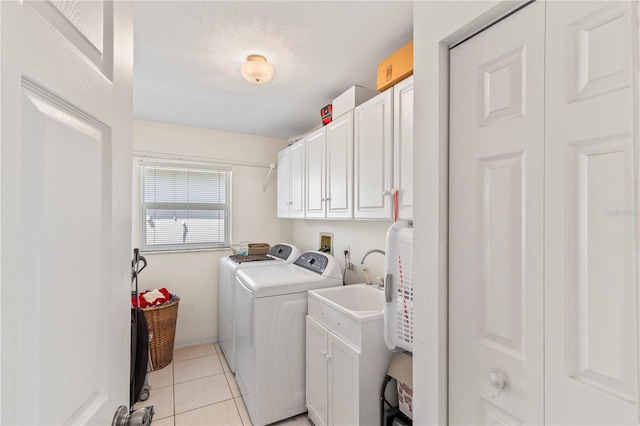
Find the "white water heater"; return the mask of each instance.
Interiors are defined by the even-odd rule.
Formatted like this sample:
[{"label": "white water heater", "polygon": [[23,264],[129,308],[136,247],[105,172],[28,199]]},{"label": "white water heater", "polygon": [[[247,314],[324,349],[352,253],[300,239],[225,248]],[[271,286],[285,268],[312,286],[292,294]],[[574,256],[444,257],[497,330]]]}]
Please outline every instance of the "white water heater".
[{"label": "white water heater", "polygon": [[387,233],[386,243],[385,286],[384,325],[384,336],[386,345],[393,350],[404,350],[413,353],[413,339],[414,335],[413,310],[414,285],[413,268],[413,221],[399,220],[390,227]]}]

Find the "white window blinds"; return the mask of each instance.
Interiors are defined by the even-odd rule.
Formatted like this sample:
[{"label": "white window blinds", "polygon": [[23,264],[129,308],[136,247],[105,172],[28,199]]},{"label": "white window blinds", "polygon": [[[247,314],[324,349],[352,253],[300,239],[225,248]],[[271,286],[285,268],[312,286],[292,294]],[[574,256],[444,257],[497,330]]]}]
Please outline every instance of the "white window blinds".
[{"label": "white window blinds", "polygon": [[225,170],[150,164],[141,164],[142,236],[142,248],[146,251],[173,250],[229,247],[230,187],[230,170]]}]

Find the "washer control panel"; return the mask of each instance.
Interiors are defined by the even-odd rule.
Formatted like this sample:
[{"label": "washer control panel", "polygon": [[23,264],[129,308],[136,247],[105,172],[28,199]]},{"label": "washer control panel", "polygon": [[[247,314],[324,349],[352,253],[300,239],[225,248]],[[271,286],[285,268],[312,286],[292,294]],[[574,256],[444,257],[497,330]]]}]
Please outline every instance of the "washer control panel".
[{"label": "washer control panel", "polygon": [[321,253],[315,252],[305,252],[297,258],[294,264],[319,274],[323,274],[329,262],[329,260],[327,256]]},{"label": "washer control panel", "polygon": [[289,258],[293,249],[292,247],[284,244],[277,244],[275,245],[269,249],[268,253],[270,256],[285,260]]}]

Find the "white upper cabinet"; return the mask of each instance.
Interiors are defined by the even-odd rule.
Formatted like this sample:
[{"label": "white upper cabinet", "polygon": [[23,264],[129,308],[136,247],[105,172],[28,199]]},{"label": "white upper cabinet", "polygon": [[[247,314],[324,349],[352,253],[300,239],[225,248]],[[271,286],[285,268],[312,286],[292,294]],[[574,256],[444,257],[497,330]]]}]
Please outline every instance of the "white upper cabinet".
[{"label": "white upper cabinet", "polygon": [[353,216],[353,112],[350,111],[324,127],[308,134],[305,140],[306,176],[307,186],[306,213],[306,218],[340,218],[349,219]]},{"label": "white upper cabinet", "polygon": [[326,213],[326,133],[325,126],[308,134],[305,138],[306,180],[307,185],[306,192],[306,218],[324,218]]},{"label": "white upper cabinet", "polygon": [[355,108],[354,113],[354,218],[373,219],[392,219],[393,159],[393,88],[391,88]]},{"label": "white upper cabinet", "polygon": [[337,118],[325,126],[308,134],[304,138],[278,154],[278,217],[295,218],[342,219],[394,219],[394,201],[397,208],[397,218],[413,219],[413,75],[396,85]]},{"label": "white upper cabinet", "polygon": [[394,120],[393,124],[394,134],[393,142],[394,148],[394,188],[397,192],[398,214],[398,218],[403,219],[413,219],[413,175],[414,113],[413,76],[410,77],[400,82],[394,86]]},{"label": "white upper cabinet", "polygon": [[289,164],[290,160],[290,149],[287,147],[278,153],[277,182],[277,217],[282,218],[289,218],[290,192],[289,182],[290,180],[290,168]]},{"label": "white upper cabinet", "polygon": [[277,216],[283,218],[304,218],[305,212],[305,171],[304,151],[305,149],[304,140],[300,140],[278,153],[278,175]]},{"label": "white upper cabinet", "polygon": [[289,217],[294,218],[305,218],[305,173],[304,152],[305,146],[302,140],[291,145],[290,166],[290,202]]},{"label": "white upper cabinet", "polygon": [[326,126],[326,168],[327,172],[326,181],[327,208],[326,218],[343,218],[348,219],[353,217],[353,142],[354,138],[353,127],[353,112],[350,111]]}]

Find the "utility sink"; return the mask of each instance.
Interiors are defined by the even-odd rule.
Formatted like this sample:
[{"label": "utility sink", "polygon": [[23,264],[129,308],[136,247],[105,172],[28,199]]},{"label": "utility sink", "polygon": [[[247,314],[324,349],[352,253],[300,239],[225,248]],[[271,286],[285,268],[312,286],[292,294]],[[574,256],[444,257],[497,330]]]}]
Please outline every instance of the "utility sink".
[{"label": "utility sink", "polygon": [[[372,341],[372,336],[378,336],[382,343],[383,327],[384,291],[380,290],[377,285],[354,284],[343,286],[319,289],[308,291],[308,316],[358,350],[362,349],[362,345]],[[363,342],[363,338],[365,334],[370,337]]]},{"label": "utility sink", "polygon": [[332,309],[336,310],[359,322],[363,322],[372,320],[383,317],[384,299],[384,291],[380,290],[377,285],[355,284],[343,286],[327,288],[309,291],[309,299],[313,298]]}]

